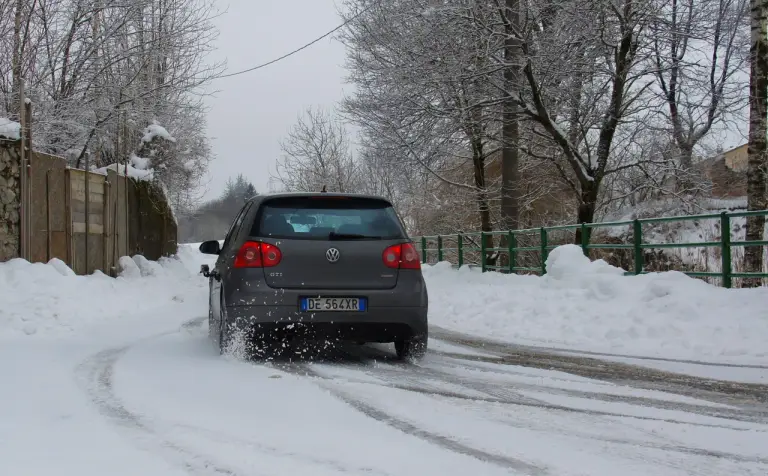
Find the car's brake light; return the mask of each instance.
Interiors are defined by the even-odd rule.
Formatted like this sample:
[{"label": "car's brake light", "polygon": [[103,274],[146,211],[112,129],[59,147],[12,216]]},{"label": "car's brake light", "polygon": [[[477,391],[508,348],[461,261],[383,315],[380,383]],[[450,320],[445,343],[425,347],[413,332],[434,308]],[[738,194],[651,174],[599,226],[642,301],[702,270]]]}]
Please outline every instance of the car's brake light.
[{"label": "car's brake light", "polygon": [[382,257],[385,265],[390,268],[397,269],[421,269],[421,265],[418,252],[412,243],[405,243],[403,244],[393,245],[384,250]]},{"label": "car's brake light", "polygon": [[240,249],[235,257],[234,268],[250,268],[273,267],[279,264],[282,258],[281,250],[276,246],[268,243],[248,241]]}]

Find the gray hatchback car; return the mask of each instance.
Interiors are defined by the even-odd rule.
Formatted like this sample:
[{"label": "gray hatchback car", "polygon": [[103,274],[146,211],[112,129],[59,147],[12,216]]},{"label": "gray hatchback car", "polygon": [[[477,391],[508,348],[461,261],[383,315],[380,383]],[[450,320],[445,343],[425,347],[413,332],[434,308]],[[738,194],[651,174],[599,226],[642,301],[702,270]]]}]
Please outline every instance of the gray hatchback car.
[{"label": "gray hatchback car", "polygon": [[322,192],[258,195],[244,205],[234,220],[222,244],[217,241],[206,241],[199,246],[202,253],[219,255],[213,270],[204,265],[202,271],[209,279],[209,333],[223,352],[237,332],[250,338],[269,341],[299,333],[317,340],[337,339],[364,342],[394,342],[397,355],[401,359],[422,357],[426,351],[428,335],[428,293],[422,274],[419,253],[409,238],[391,203],[380,197]]}]

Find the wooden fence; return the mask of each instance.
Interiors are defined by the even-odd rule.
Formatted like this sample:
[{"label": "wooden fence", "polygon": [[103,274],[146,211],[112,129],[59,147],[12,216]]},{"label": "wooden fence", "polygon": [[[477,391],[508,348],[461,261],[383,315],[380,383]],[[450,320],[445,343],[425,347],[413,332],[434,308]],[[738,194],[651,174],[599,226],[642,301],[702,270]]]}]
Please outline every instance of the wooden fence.
[{"label": "wooden fence", "polygon": [[[175,253],[177,248],[175,220],[162,190],[150,182],[131,179],[112,170],[104,174],[68,168],[64,159],[36,152],[27,153],[26,163],[27,177],[19,177],[19,181],[26,190],[20,194],[19,206],[20,236],[17,256],[0,253],[0,262],[18,256],[33,262],[46,262],[54,258],[62,259],[78,274],[90,274],[97,270],[113,276],[118,272],[117,264],[120,257],[140,254],[151,260]],[[20,154],[7,147],[1,147],[0,151],[6,164]]]}]

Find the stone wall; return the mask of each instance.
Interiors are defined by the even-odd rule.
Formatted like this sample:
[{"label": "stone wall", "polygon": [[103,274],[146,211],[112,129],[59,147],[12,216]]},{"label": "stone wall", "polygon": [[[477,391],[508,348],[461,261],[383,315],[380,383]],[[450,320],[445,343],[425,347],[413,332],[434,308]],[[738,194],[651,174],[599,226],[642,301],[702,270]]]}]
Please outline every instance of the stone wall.
[{"label": "stone wall", "polygon": [[20,210],[21,187],[20,178],[20,162],[18,141],[11,141],[0,139],[0,262],[9,260],[20,256],[20,239],[21,235]]}]

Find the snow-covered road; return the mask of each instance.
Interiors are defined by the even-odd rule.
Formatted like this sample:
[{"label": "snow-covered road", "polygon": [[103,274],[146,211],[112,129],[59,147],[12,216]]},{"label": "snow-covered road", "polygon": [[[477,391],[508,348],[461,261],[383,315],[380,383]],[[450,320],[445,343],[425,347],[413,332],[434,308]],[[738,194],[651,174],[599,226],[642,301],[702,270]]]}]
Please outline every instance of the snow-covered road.
[{"label": "snow-covered road", "polygon": [[[427,357],[415,365],[396,361],[390,345],[333,345],[309,356],[288,349],[263,361],[219,355],[207,338],[207,321],[204,317],[206,282],[194,274],[199,255],[155,265],[140,261],[133,278],[75,277],[56,267],[25,267],[16,263],[1,277],[9,291],[4,302],[19,302],[0,316],[12,324],[0,338],[0,475],[24,476],[157,475],[468,475],[713,475],[768,475],[768,391],[761,376],[765,369],[751,357],[742,364],[708,363],[726,374],[734,370],[754,372],[752,377],[728,382],[669,373],[642,363],[642,358],[616,363],[617,356],[566,349],[546,349],[470,336],[435,324]],[[30,283],[47,283],[49,307],[39,304],[27,313],[22,305],[35,292]],[[670,358],[667,364],[686,364]]]},{"label": "snow-covered road", "polygon": [[0,421],[0,474],[19,475],[66,474],[217,475],[367,474],[382,475],[550,474],[555,475],[765,475],[768,471],[768,410],[717,402],[714,394],[707,400],[625,386],[566,373],[492,362],[496,356],[435,340],[428,358],[416,365],[395,362],[386,346],[339,346],[311,359],[286,359],[283,355],[267,361],[245,361],[219,356],[207,340],[205,319],[192,317],[172,327],[157,325],[153,334],[122,331],[122,339],[111,338],[113,345],[102,349],[76,341],[54,345],[2,348],[3,375],[12,362],[17,370],[3,390],[5,418]]}]

